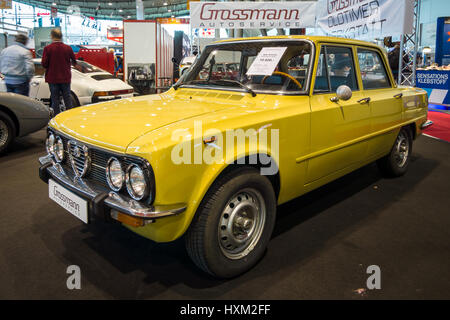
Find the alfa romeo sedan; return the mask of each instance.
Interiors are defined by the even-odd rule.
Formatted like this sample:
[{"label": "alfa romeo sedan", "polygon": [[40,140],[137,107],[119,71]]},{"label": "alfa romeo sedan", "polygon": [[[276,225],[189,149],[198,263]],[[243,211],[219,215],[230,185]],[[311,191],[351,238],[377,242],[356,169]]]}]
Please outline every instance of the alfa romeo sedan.
[{"label": "alfa romeo sedan", "polygon": [[[112,101],[75,109],[60,114],[51,120],[48,127],[47,156],[40,158],[40,178],[49,184],[49,197],[85,223],[94,223],[98,219],[119,223],[137,234],[157,242],[171,242],[184,235],[188,254],[199,268],[216,277],[230,278],[249,270],[263,256],[274,228],[277,206],[302,195],[369,163],[376,161],[383,172],[392,176],[402,176],[408,168],[414,138],[421,134],[422,126],[427,121],[427,97],[424,90],[396,85],[384,53],[378,46],[364,42],[337,38],[293,36],[223,40],[208,46],[181,79],[166,93]],[[215,65],[234,64],[234,72],[217,73]]]}]

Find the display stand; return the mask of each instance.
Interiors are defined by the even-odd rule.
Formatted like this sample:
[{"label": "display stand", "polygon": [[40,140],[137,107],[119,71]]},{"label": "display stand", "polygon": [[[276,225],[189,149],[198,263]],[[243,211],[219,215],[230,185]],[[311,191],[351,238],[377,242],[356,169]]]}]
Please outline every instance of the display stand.
[{"label": "display stand", "polygon": [[416,86],[423,89],[427,91],[428,95],[428,100],[431,108],[438,109],[450,110],[450,93],[449,95],[450,87],[450,70],[416,70]]},{"label": "display stand", "polygon": [[166,77],[172,77],[173,69],[173,64],[170,62],[173,55],[173,38],[168,33],[157,21],[151,20],[125,20],[123,24],[124,28],[124,59],[123,63],[124,67],[124,80],[132,86],[138,94],[149,94],[159,92],[163,86],[168,87],[165,83]]}]

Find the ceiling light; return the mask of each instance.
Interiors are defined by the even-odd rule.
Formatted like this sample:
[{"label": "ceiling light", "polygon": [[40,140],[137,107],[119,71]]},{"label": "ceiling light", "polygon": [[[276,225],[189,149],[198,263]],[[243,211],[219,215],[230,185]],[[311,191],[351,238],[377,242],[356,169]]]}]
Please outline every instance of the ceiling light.
[{"label": "ceiling light", "polygon": [[166,6],[169,4],[166,2],[164,2],[163,5]]},{"label": "ceiling light", "polygon": [[54,2],[51,4],[54,6],[58,5]]},{"label": "ceiling light", "polygon": [[171,12],[173,10],[169,9],[168,8],[168,12]]},{"label": "ceiling light", "polygon": [[107,4],[110,6],[112,6],[112,3],[110,2]]},{"label": "ceiling light", "polygon": [[123,10],[121,9],[119,9],[119,12],[123,12]]}]

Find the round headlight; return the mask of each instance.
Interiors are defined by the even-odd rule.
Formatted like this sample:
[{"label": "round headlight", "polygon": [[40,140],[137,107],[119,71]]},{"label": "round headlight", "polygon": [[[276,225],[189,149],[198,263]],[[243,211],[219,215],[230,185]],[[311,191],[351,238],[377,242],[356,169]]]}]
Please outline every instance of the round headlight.
[{"label": "round headlight", "polygon": [[148,193],[148,189],[146,177],[144,172],[138,165],[132,164],[127,168],[126,183],[128,192],[132,198],[136,200],[140,200],[144,198]]},{"label": "round headlight", "polygon": [[107,180],[108,184],[112,190],[117,191],[119,191],[122,187],[125,179],[124,178],[124,173],[122,169],[121,163],[115,158],[113,157],[108,160],[106,171]]},{"label": "round headlight", "polygon": [[50,133],[46,140],[46,148],[49,155],[53,155],[54,154],[55,136],[51,133]]},{"label": "round headlight", "polygon": [[56,143],[54,144],[53,151],[54,156],[57,162],[62,162],[64,159],[64,145],[62,139],[59,137],[56,138]]}]

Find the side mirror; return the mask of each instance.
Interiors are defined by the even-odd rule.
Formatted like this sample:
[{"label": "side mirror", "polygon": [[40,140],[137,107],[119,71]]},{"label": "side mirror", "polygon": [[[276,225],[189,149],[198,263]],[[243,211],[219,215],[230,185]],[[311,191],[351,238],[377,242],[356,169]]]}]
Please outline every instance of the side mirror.
[{"label": "side mirror", "polygon": [[331,99],[332,102],[337,102],[340,100],[346,101],[352,98],[352,91],[349,86],[343,85],[342,85],[338,87],[336,92],[336,96],[332,98]]}]

